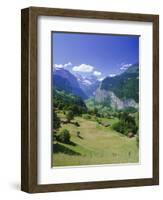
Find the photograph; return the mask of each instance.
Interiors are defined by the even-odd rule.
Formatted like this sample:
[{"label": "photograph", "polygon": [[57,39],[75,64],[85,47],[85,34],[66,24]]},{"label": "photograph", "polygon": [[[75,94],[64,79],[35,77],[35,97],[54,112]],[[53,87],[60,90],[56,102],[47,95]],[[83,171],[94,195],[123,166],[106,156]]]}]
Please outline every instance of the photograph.
[{"label": "photograph", "polygon": [[119,35],[105,34],[83,33],[52,32],[52,116],[53,120],[52,133],[52,167],[63,166],[97,165],[104,164],[122,164],[139,163],[139,35]]},{"label": "photograph", "polygon": [[29,7],[21,10],[21,190],[30,193],[37,193],[95,189],[149,186],[159,185],[159,18],[159,14],[102,11],[45,7]]}]

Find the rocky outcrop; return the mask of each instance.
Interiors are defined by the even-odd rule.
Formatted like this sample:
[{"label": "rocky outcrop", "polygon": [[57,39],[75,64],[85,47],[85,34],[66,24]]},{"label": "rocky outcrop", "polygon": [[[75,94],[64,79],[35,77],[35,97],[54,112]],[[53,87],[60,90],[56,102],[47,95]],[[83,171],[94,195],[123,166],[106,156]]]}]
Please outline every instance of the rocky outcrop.
[{"label": "rocky outcrop", "polygon": [[99,102],[100,103],[106,103],[112,107],[113,108],[117,109],[121,110],[119,109],[124,109],[129,107],[138,108],[138,103],[134,102],[136,101],[132,99],[127,99],[123,100],[119,98],[111,91],[101,90],[100,88],[98,89],[97,89],[95,97],[95,101]]}]

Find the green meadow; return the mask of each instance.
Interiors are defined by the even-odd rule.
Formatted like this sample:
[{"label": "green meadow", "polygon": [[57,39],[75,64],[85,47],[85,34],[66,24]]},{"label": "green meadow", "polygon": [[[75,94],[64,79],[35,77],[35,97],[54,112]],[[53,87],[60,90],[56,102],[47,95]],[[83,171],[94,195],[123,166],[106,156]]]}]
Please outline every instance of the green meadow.
[{"label": "green meadow", "polygon": [[[92,116],[88,119],[83,116],[77,116],[72,119],[70,123],[64,123],[66,119],[65,113],[61,111],[57,113],[62,122],[60,126],[59,131],[66,129],[70,132],[70,142],[66,143],[54,140],[53,143],[52,166],[71,166],[88,165],[111,164],[131,163],[135,163],[139,162],[139,152],[136,135],[130,138],[123,134],[112,129],[113,124],[117,123],[119,119],[115,117],[111,119],[105,118],[100,118],[100,123],[98,122],[98,118]],[[76,127],[76,121],[80,125]]]}]

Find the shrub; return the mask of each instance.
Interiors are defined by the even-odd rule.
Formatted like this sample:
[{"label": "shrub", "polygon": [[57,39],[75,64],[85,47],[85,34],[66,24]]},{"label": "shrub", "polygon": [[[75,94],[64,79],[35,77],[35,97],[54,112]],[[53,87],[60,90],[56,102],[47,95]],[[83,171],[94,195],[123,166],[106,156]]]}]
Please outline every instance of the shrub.
[{"label": "shrub", "polygon": [[84,114],[83,117],[85,119],[91,119],[91,116],[88,114]]},{"label": "shrub", "polygon": [[72,111],[68,111],[66,115],[67,121],[69,122],[74,119],[74,113]]},{"label": "shrub", "polygon": [[63,143],[70,143],[70,136],[71,138],[69,131],[66,129],[64,129],[61,131],[60,132],[57,136],[57,140]]},{"label": "shrub", "polygon": [[112,128],[118,132],[123,133],[121,134],[128,135],[129,133],[133,133],[134,135],[136,134],[138,130],[138,126],[137,126],[134,118],[128,114],[126,113],[120,113],[119,116],[119,122],[116,123],[112,125]]},{"label": "shrub", "polygon": [[77,116],[82,114],[82,110],[79,106],[75,105],[73,105],[69,107],[69,110],[71,110],[75,116],[76,114]]},{"label": "shrub", "polygon": [[98,118],[96,118],[97,123],[102,124],[102,121]]},{"label": "shrub", "polygon": [[77,122],[74,122],[75,126],[79,127],[81,125]]},{"label": "shrub", "polygon": [[53,115],[53,129],[55,129],[56,130],[60,128],[60,126],[61,122],[59,117],[58,117],[56,112],[54,110]]},{"label": "shrub", "polygon": [[137,134],[136,141],[137,147],[139,147],[139,134]]},{"label": "shrub", "polygon": [[112,125],[112,127],[114,130],[123,134],[125,134],[125,130],[126,126],[125,126],[124,122],[120,121]]}]

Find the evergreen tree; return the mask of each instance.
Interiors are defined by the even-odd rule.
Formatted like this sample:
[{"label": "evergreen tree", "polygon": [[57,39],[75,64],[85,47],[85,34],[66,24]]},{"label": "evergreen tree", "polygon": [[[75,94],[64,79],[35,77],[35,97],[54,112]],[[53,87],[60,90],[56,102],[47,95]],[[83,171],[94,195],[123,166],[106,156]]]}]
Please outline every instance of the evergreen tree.
[{"label": "evergreen tree", "polygon": [[55,111],[53,111],[53,128],[55,131],[60,128],[60,123],[61,125],[60,119],[57,115]]}]

